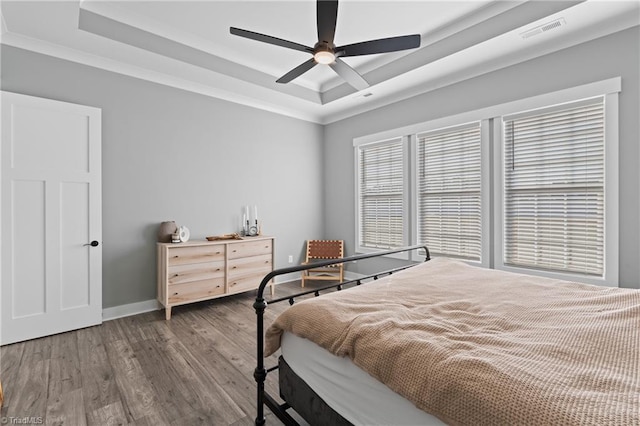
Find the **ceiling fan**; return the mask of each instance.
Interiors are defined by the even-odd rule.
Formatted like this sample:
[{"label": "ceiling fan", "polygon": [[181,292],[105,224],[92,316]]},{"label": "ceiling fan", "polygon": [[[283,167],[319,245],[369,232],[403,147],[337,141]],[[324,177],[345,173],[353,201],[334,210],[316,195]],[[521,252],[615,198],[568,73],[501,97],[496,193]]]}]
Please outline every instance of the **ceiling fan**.
[{"label": "ceiling fan", "polygon": [[338,8],[338,1],[317,0],[317,23],[318,41],[313,48],[290,41],[234,27],[230,27],[231,34],[291,49],[311,53],[313,57],[293,69],[278,79],[276,83],[287,83],[298,77],[318,64],[324,64],[328,65],[349,84],[358,90],[366,89],[370,85],[362,76],[340,58],[345,57],[393,52],[420,47],[420,35],[416,34],[372,40],[336,47],[334,43],[334,38]]}]

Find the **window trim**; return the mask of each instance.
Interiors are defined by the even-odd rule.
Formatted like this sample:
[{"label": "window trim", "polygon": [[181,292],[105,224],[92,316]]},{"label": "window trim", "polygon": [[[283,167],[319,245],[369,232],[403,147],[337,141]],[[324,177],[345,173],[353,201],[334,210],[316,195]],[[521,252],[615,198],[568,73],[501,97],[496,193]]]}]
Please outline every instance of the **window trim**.
[{"label": "window trim", "polygon": [[[474,121],[482,121],[481,163],[482,171],[482,252],[480,266],[517,272],[533,275],[539,275],[609,286],[618,286],[619,270],[619,216],[618,135],[619,131],[618,114],[618,94],[621,90],[621,76],[585,84],[461,113],[354,138],[354,146],[398,137],[403,134],[408,142],[408,158],[405,170],[408,175],[406,195],[406,205],[410,215],[405,227],[407,241],[411,244],[417,243],[417,180],[417,147],[415,134]],[[604,278],[590,279],[585,275],[576,275],[510,267],[502,265],[502,220],[503,216],[502,205],[502,117],[522,111],[568,103],[595,96],[605,96],[605,216]],[[356,243],[359,243],[359,229],[358,158],[355,162],[356,184],[356,214],[354,220],[356,227]],[[423,257],[413,252],[410,261],[422,261]],[[362,252],[360,247],[356,247],[356,252]]]},{"label": "window trim", "polygon": [[[414,128],[415,133],[411,134],[411,158],[412,170],[410,183],[411,187],[411,201],[413,205],[411,219],[411,232],[410,236],[411,244],[418,244],[419,218],[419,211],[418,199],[419,193],[419,181],[418,174],[419,170],[418,139],[418,134],[434,131],[444,131],[462,127],[477,122],[480,126],[480,160],[481,174],[480,181],[481,205],[480,209],[481,237],[481,243],[480,260],[472,260],[462,259],[463,261],[476,266],[489,267],[491,255],[490,250],[490,229],[491,211],[490,194],[491,190],[490,183],[490,172],[491,168],[490,159],[490,120],[480,118],[474,112],[470,114],[466,113],[432,121]],[[413,252],[411,261],[420,261],[424,258],[421,253]]]},{"label": "window trim", "polygon": [[[470,264],[488,268],[492,266],[492,255],[491,244],[492,228],[491,178],[492,159],[491,148],[491,140],[490,111],[495,111],[496,106],[483,109],[465,112],[424,122],[354,138],[353,143],[355,150],[354,160],[355,182],[355,213],[354,217],[356,253],[367,253],[376,250],[360,247],[359,222],[360,213],[359,196],[358,146],[397,138],[404,134],[409,145],[406,171],[409,177],[407,181],[408,187],[406,194],[407,214],[406,240],[410,244],[417,244],[418,217],[417,212],[417,179],[416,171],[418,166],[416,134],[453,127],[476,121],[481,122],[481,191],[482,215],[481,224],[482,228],[481,261],[464,260]],[[424,254],[413,250],[410,254],[392,255],[387,257],[399,258],[417,262],[424,260]]]},{"label": "window trim", "polygon": [[[361,149],[367,146],[371,146],[388,143],[400,139],[401,141],[403,153],[403,180],[404,184],[403,193],[403,213],[402,217],[403,223],[403,236],[402,234],[403,245],[409,245],[409,241],[410,230],[409,228],[410,192],[406,186],[409,176],[409,150],[408,137],[395,134],[394,136],[376,140],[354,140],[354,159],[355,181],[355,249],[356,253],[372,253],[382,250],[378,248],[369,247],[361,245],[361,226],[360,222],[361,214],[361,204],[360,200],[361,194],[361,177],[360,173]],[[408,252],[403,252],[390,255],[388,257],[406,260],[408,259]]]},{"label": "window trim", "polygon": [[[619,160],[618,141],[618,93],[620,89],[620,79],[618,78],[549,94],[525,99],[512,103],[510,112],[493,117],[494,167],[494,204],[493,208],[494,214],[494,268],[506,271],[612,287],[618,287],[619,270],[619,187],[618,164]],[[573,103],[599,96],[604,97],[605,131],[604,156],[604,191],[605,195],[604,214],[604,272],[602,277],[593,277],[575,273],[551,271],[512,266],[504,264],[504,155],[503,118],[517,114],[521,111],[529,111]]]}]

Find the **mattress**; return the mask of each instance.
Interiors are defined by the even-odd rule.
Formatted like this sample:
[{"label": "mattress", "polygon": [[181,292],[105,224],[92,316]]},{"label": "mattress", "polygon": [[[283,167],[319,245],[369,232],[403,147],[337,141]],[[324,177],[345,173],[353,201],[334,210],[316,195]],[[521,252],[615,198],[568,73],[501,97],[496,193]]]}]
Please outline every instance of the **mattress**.
[{"label": "mattress", "polygon": [[332,408],[347,420],[355,425],[439,425],[444,424],[437,418],[419,409],[412,403],[396,393],[353,364],[349,358],[337,357],[309,340],[297,336],[286,331],[282,336],[281,347],[282,355],[293,371],[303,380]]}]

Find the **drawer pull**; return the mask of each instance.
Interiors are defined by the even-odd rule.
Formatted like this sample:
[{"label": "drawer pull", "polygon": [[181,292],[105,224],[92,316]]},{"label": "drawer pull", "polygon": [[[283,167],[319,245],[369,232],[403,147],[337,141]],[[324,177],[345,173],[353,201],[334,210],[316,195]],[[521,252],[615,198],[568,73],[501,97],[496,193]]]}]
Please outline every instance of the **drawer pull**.
[{"label": "drawer pull", "polygon": [[179,255],[174,255],[173,258],[179,258]]},{"label": "drawer pull", "polygon": [[266,259],[265,264],[269,264],[269,261],[267,260]]},{"label": "drawer pull", "polygon": [[236,269],[237,267],[238,266],[233,266],[232,269]]},{"label": "drawer pull", "polygon": [[173,294],[174,296],[180,294],[178,292],[174,292]]},{"label": "drawer pull", "polygon": [[180,274],[176,273],[175,272],[174,277],[178,277],[179,275]]}]

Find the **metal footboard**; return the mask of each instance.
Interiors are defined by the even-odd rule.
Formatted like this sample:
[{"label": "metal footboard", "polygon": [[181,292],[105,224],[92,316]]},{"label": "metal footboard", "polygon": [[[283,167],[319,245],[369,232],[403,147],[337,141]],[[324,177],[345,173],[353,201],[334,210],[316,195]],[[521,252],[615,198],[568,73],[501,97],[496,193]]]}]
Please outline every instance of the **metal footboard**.
[{"label": "metal footboard", "polygon": [[[258,288],[256,298],[253,305],[257,318],[257,364],[254,373],[254,378],[257,384],[257,415],[255,421],[256,425],[265,425],[264,404],[286,425],[298,425],[297,421],[286,412],[290,408],[287,403],[281,404],[265,391],[265,382],[268,373],[278,369],[278,365],[266,370],[264,363],[264,313],[267,307],[267,302],[264,298],[264,289],[274,277],[313,268],[321,267],[379,257],[397,253],[425,250],[425,261],[431,260],[428,249],[425,245],[415,245],[397,249],[365,254],[356,255],[339,259],[331,259],[306,265],[301,265],[277,269],[267,274],[262,280]],[[341,290],[348,287],[357,286],[415,265],[410,264],[387,270],[353,280],[349,280],[312,290],[308,290],[289,296],[274,299],[269,301],[270,304],[287,301],[292,305],[296,298],[312,294],[317,297],[324,291],[334,289]]]}]

